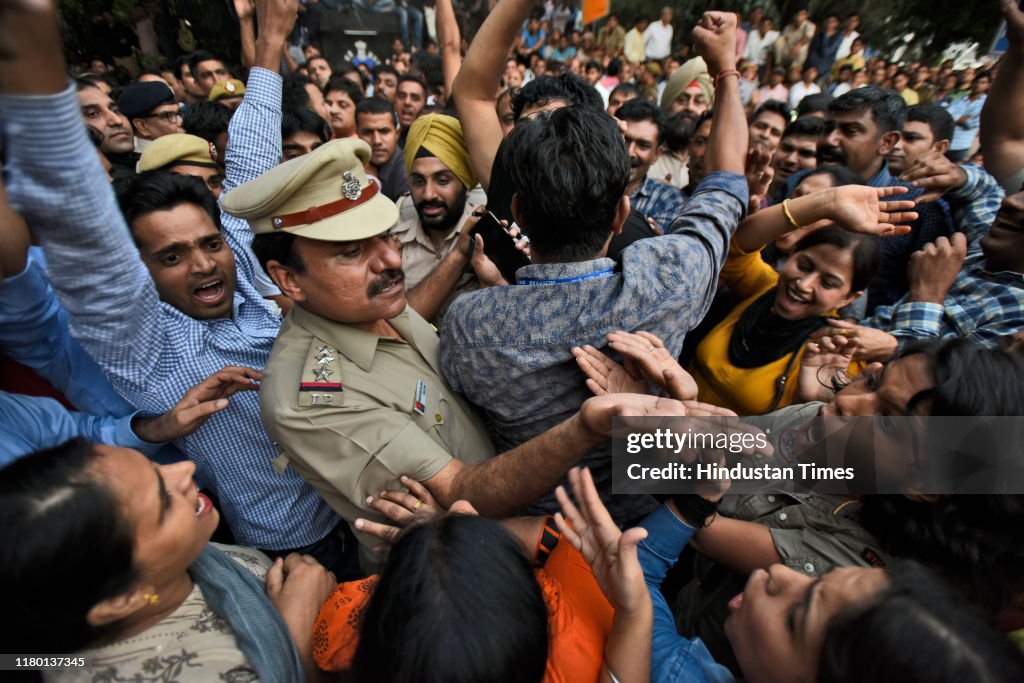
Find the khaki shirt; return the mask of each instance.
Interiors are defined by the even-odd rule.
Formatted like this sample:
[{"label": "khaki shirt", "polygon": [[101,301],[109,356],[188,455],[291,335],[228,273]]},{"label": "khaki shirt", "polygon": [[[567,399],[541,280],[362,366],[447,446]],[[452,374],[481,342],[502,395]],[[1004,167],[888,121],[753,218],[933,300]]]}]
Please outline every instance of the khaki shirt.
[{"label": "khaki shirt", "polygon": [[[411,289],[427,278],[443,259],[455,249],[463,226],[476,208],[486,204],[487,197],[479,185],[468,193],[463,214],[457,224],[445,237],[439,250],[434,247],[427,232],[422,226],[413,201],[410,195],[402,196],[398,202],[399,212],[399,220],[392,232],[401,242],[402,266],[406,276],[406,287]],[[476,289],[476,279],[471,270],[460,278],[454,293]]]},{"label": "khaki shirt", "polygon": [[[401,489],[398,476],[405,474],[421,482],[432,478],[454,457],[466,463],[478,463],[496,455],[481,421],[468,402],[446,386],[439,367],[439,340],[434,328],[408,307],[390,322],[403,339],[386,338],[320,317],[296,305],[283,323],[264,372],[260,395],[263,424],[282,455],[274,463],[281,468],[290,464],[350,524],[358,517],[387,522],[366,506],[366,498],[384,490]],[[372,569],[379,559],[370,550],[379,540],[357,531],[364,569]]]}]

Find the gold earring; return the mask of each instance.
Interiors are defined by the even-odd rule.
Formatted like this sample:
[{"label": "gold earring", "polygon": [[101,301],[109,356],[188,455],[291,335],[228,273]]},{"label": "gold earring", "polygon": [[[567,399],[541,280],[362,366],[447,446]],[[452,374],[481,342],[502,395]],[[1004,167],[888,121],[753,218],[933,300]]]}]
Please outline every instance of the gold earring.
[{"label": "gold earring", "polygon": [[148,601],[151,605],[156,606],[159,602],[159,594],[153,594],[145,593],[143,596],[144,599]]}]

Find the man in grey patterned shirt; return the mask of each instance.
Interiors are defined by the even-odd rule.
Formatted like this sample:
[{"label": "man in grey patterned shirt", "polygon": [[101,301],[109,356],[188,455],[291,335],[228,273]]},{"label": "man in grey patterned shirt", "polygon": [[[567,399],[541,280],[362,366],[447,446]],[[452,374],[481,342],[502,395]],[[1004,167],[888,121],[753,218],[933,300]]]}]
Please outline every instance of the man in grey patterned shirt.
[{"label": "man in grey patterned shirt", "polygon": [[[630,164],[615,120],[582,107],[565,107],[519,123],[498,151],[517,191],[512,205],[516,221],[532,242],[533,263],[517,271],[517,286],[492,288],[464,295],[453,303],[442,325],[442,369],[449,384],[486,412],[495,444],[500,451],[529,439],[572,415],[589,394],[571,353],[573,346],[604,347],[606,335],[617,330],[647,330],[661,337],[672,354],[678,355],[686,332],[699,323],[711,302],[730,239],[745,210],[749,192],[743,174],[748,135],[735,72],[735,15],[709,12],[693,33],[713,77],[720,74],[712,132],[705,159],[706,175],[683,211],[665,226],[666,236],[638,241],[623,251],[621,270],[606,254],[611,237],[619,232],[631,206],[625,192]],[[632,496],[610,497],[610,446],[606,443],[592,450],[585,459],[617,523],[629,524],[654,508],[653,498]],[[549,495],[528,512],[549,512],[558,509]]]}]

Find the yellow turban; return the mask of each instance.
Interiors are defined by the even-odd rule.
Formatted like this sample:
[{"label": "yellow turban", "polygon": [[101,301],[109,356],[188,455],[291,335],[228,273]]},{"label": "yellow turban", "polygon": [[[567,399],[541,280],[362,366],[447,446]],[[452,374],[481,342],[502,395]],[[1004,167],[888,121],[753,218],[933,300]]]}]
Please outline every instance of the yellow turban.
[{"label": "yellow turban", "polygon": [[708,103],[709,108],[713,105],[714,97],[714,86],[705,62],[700,56],[687,61],[676,71],[666,84],[660,102],[661,108],[666,115],[671,111],[672,104],[683,92],[689,86],[694,83],[700,88]]},{"label": "yellow turban", "polygon": [[460,123],[455,117],[439,114],[428,114],[415,120],[409,130],[404,151],[404,159],[407,173],[411,172],[413,162],[422,150],[428,152],[449,168],[462,183],[467,191],[475,187],[477,181]]}]

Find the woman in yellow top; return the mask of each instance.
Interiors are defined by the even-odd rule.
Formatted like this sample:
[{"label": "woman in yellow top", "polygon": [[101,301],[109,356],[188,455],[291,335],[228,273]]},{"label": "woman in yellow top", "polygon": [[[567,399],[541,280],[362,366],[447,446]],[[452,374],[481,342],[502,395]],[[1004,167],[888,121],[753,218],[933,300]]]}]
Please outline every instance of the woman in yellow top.
[{"label": "woman in yellow top", "polygon": [[[912,201],[880,202],[881,198],[907,192],[904,188],[874,188],[852,185],[816,192],[755,213],[743,222],[735,234],[720,278],[741,302],[699,345],[690,370],[697,384],[699,400],[733,410],[742,415],[758,415],[792,403],[798,390],[796,378],[806,342],[815,331],[825,326],[825,318],[859,297],[877,270],[880,259],[878,245],[872,237],[905,234],[910,227],[892,225],[915,219]],[[802,238],[779,273],[761,259],[760,248],[789,231],[822,226]]]}]

